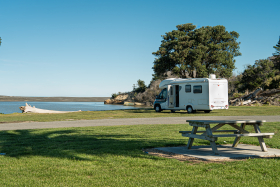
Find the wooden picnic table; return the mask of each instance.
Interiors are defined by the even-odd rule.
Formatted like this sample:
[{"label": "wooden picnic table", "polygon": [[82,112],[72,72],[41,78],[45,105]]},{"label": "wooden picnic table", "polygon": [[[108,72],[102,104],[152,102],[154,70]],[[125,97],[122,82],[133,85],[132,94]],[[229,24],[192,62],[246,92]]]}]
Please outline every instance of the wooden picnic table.
[{"label": "wooden picnic table", "polygon": [[[218,137],[235,137],[234,143],[233,143],[232,147],[237,147],[238,144],[241,138],[245,136],[250,137],[257,137],[259,141],[260,145],[262,151],[266,152],[267,150],[265,143],[263,138],[271,138],[275,134],[273,133],[261,133],[259,126],[262,126],[264,122],[267,122],[264,120],[187,120],[185,121],[190,123],[188,124],[193,127],[192,131],[178,131],[185,137],[189,137],[189,140],[187,146],[188,149],[191,149],[194,139],[195,138],[206,140],[210,141],[210,144],[214,153],[218,154],[217,146],[216,145],[215,141],[217,141]],[[253,125],[255,130],[255,133],[251,133],[245,130],[245,125]],[[232,127],[237,130],[217,130],[220,128],[224,126],[224,125],[228,125]],[[198,131],[198,127],[206,128],[202,131]],[[217,125],[211,128],[210,125],[213,124],[217,124]],[[213,135],[213,133],[222,133],[224,134],[219,134]],[[235,134],[227,134],[233,132]],[[238,124],[242,124],[239,127]],[[203,133],[199,135],[197,133]]]}]

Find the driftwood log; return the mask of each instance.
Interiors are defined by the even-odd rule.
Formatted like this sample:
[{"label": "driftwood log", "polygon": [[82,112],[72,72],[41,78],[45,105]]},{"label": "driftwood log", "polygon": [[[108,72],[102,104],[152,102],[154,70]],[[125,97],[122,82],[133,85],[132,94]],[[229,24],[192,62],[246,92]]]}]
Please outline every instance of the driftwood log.
[{"label": "driftwood log", "polygon": [[77,111],[60,111],[48,110],[36,108],[34,105],[32,108],[32,106],[26,103],[26,105],[24,106],[19,107],[23,114],[24,113],[62,113],[75,112],[79,112]]},{"label": "driftwood log", "polygon": [[280,89],[275,89],[263,91],[260,87],[259,89],[256,89],[255,91],[237,98],[231,99],[229,100],[229,104],[232,106],[239,106],[246,105],[250,106],[254,104],[257,105],[267,104],[280,106]]}]

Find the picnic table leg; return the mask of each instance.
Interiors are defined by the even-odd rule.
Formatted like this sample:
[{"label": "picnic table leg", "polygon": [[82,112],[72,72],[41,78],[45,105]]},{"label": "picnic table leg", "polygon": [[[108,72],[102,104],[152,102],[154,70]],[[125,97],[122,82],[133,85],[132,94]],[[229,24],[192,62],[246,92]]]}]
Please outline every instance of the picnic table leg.
[{"label": "picnic table leg", "polygon": [[[211,141],[210,139],[210,144],[214,153],[214,154],[218,154],[217,146],[216,145],[215,141]],[[208,137],[212,137],[213,136],[212,131],[209,124],[208,126],[207,124],[206,129],[207,135]]]},{"label": "picnic table leg", "polygon": [[[265,143],[263,139],[263,137],[258,137],[259,143],[263,152],[267,152],[267,149]],[[260,129],[259,128],[259,124],[254,124],[254,128],[256,133],[261,133]]]},{"label": "picnic table leg", "polygon": [[[238,144],[241,138],[242,137],[236,137],[232,146],[233,147],[237,147]],[[245,130],[245,128],[246,124],[244,123],[242,123],[240,127]]]},{"label": "picnic table leg", "polygon": [[[187,146],[187,149],[191,149],[194,139],[195,138],[189,138]],[[191,134],[196,134],[197,132],[198,127],[197,126],[193,126],[193,128]]]}]

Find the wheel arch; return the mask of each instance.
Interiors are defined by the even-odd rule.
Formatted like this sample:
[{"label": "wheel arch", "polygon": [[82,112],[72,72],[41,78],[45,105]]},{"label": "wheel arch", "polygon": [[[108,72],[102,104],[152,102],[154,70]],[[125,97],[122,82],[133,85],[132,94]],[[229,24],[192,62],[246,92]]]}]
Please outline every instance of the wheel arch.
[{"label": "wheel arch", "polygon": [[154,106],[154,110],[158,105],[161,109],[161,105],[158,103],[157,102]]},{"label": "wheel arch", "polygon": [[192,107],[193,110],[195,110],[194,106],[191,104],[187,104],[185,109],[186,111],[188,107]]}]

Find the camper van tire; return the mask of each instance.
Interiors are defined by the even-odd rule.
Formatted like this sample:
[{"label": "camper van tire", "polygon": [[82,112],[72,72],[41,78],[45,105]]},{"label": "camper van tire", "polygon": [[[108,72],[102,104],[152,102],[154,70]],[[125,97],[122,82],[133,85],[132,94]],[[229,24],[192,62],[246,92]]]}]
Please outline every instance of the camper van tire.
[{"label": "camper van tire", "polygon": [[155,108],[156,113],[157,112],[161,112],[162,111],[160,105],[156,105]]},{"label": "camper van tire", "polygon": [[175,113],[175,110],[171,110],[171,113]]},{"label": "camper van tire", "polygon": [[187,106],[187,112],[189,113],[193,113],[193,108],[191,106]]}]

